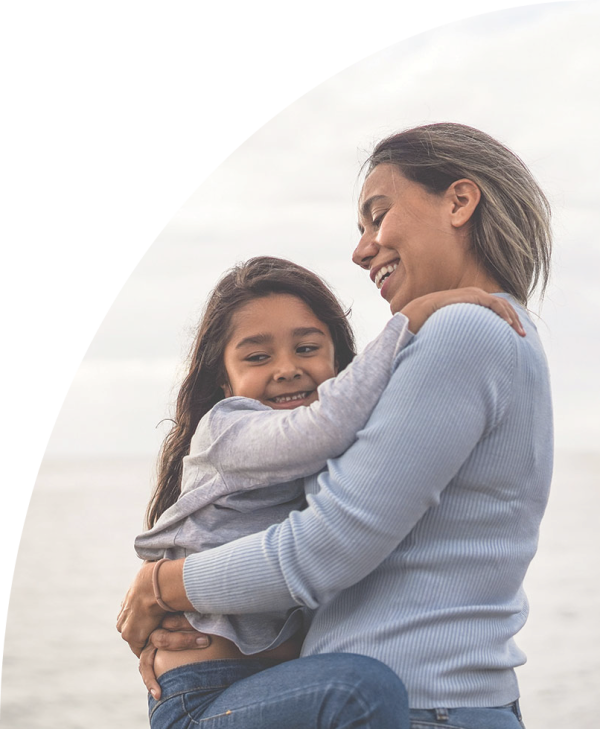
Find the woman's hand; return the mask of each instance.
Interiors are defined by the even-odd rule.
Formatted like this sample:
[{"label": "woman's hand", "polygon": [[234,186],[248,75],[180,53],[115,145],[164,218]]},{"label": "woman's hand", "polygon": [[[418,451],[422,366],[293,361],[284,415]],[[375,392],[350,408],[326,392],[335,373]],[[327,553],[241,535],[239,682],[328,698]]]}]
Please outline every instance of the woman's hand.
[{"label": "woman's hand", "polygon": [[116,626],[122,637],[129,645],[132,650],[139,658],[150,634],[160,625],[166,613],[157,603],[155,598],[152,579],[155,563],[145,562],[136,576],[123,601],[117,620]]},{"label": "woman's hand", "polygon": [[[514,308],[506,299],[493,295],[475,287],[469,287],[431,293],[415,299],[405,306],[401,311],[409,320],[409,328],[415,335],[427,319],[433,314],[444,306],[460,303],[470,303],[480,305],[489,308],[506,321],[520,336],[525,336],[525,331],[522,326],[518,315]],[[394,308],[394,301],[392,298],[391,307],[392,313],[399,311]]]},{"label": "woman's hand", "polygon": [[194,630],[183,614],[177,613],[166,615],[158,628],[152,632],[148,638],[146,646],[142,651],[140,657],[139,670],[143,681],[147,689],[156,700],[160,699],[161,690],[156,678],[154,667],[154,661],[157,649],[176,651],[205,648],[211,644],[210,636]]},{"label": "woman's hand", "polygon": [[[149,636],[160,624],[167,611],[160,607],[155,596],[153,582],[154,569],[158,563],[145,561],[124,598],[117,621],[117,629],[128,643],[132,651],[139,657],[147,642]],[[183,580],[183,571],[184,559],[162,561],[158,575],[158,593],[166,605],[174,611],[195,610],[187,597]]]}]

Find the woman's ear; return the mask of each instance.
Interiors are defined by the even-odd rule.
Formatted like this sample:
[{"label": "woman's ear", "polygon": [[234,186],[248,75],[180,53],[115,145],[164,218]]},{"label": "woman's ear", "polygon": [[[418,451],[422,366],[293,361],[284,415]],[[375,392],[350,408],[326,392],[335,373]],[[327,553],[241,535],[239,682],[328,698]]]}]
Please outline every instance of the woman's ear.
[{"label": "woman's ear", "polygon": [[456,228],[464,226],[471,218],[481,198],[481,192],[477,184],[468,179],[460,179],[450,185],[446,193],[449,197],[451,205],[451,225]]}]

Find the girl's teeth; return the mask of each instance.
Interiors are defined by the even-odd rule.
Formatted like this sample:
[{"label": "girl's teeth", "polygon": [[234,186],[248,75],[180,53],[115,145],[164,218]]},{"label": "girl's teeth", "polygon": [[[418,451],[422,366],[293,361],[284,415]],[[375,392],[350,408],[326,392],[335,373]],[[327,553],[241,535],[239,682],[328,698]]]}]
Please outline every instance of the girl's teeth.
[{"label": "girl's teeth", "polygon": [[392,274],[396,269],[399,263],[393,263],[395,264],[385,266],[380,269],[377,273],[375,277],[375,283],[378,289],[382,289],[381,288],[386,277]]},{"label": "girl's teeth", "polygon": [[291,396],[282,396],[274,398],[274,401],[277,403],[287,402],[295,400],[304,399],[307,395],[307,393],[301,393]]}]

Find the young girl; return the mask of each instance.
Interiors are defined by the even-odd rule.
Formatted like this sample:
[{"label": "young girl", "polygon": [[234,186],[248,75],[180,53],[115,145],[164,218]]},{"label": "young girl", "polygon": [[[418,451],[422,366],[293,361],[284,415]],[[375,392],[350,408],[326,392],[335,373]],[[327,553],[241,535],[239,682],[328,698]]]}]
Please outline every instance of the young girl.
[{"label": "young girl", "polygon": [[[288,261],[260,256],[236,267],[222,278],[209,299],[192,352],[189,372],[179,392],[175,425],[164,442],[159,464],[158,485],[148,509],[148,531],[137,537],[135,544],[139,557],[155,561],[154,584],[156,601],[165,611],[170,609],[160,598],[159,573],[163,559],[178,559],[262,530],[304,507],[305,479],[320,471],[328,460],[345,452],[365,424],[389,380],[396,353],[407,345],[428,316],[443,305],[462,302],[486,305],[519,329],[518,318],[506,301],[475,289],[436,293],[414,301],[390,319],[383,332],[355,359],[354,340],[346,316],[335,296],[315,274]],[[149,697],[151,727],[180,727],[179,721],[201,720],[208,705],[232,682],[299,655],[307,615],[300,607],[285,611],[229,616],[185,613],[192,627],[211,636],[211,646],[201,651],[157,652],[154,665],[164,693]],[[190,664],[203,661],[201,682],[190,689]],[[373,720],[373,726],[387,726],[384,714]],[[388,706],[398,727],[398,706]],[[222,676],[223,660],[228,663],[227,679]],[[212,666],[220,677],[206,675]],[[402,685],[398,680],[397,693],[402,697]]]}]

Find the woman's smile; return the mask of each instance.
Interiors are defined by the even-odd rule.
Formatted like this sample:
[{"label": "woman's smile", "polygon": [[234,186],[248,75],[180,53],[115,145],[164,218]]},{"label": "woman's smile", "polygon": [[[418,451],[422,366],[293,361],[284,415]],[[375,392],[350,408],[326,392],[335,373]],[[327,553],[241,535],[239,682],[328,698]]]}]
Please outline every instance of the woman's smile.
[{"label": "woman's smile", "polygon": [[398,267],[399,263],[399,260],[389,264],[383,265],[377,269],[373,269],[371,273],[371,277],[375,284],[376,284],[377,288],[381,290],[387,278],[391,276]]}]

